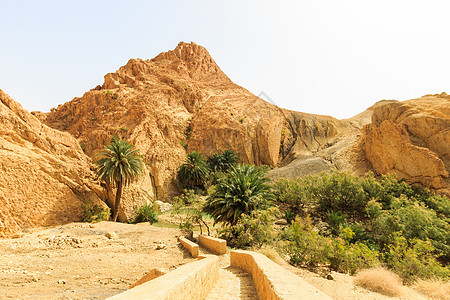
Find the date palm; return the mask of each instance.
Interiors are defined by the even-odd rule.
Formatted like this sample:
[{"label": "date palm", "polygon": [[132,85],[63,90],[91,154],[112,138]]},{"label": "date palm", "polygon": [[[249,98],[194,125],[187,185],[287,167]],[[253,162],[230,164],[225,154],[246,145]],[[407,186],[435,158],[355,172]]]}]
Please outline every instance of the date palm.
[{"label": "date palm", "polygon": [[195,151],[193,151],[188,154],[186,159],[184,163],[180,167],[178,172],[178,176],[182,184],[189,186],[203,186],[208,176],[208,167],[206,162],[201,154]]},{"label": "date palm", "polygon": [[116,222],[118,215],[123,186],[125,186],[134,181],[143,171],[142,155],[138,155],[138,150],[133,145],[126,141],[118,138],[113,138],[110,144],[105,147],[99,154],[99,160],[96,162],[97,166],[97,173],[100,179],[111,184],[112,186],[117,188],[114,206],[113,221]]},{"label": "date palm", "polygon": [[221,153],[217,153],[208,158],[208,163],[211,170],[211,171],[216,172],[225,172],[229,170],[232,166],[236,165],[238,158],[236,154],[233,150],[226,150]]},{"label": "date palm", "polygon": [[232,226],[237,224],[243,214],[249,215],[253,210],[267,208],[269,201],[272,197],[269,186],[265,183],[269,181],[265,176],[265,172],[260,168],[250,165],[239,164],[235,167],[231,167],[231,169],[223,179],[216,185],[215,190],[207,199],[206,203],[203,209],[205,213],[208,213],[214,220],[214,224],[219,222]]}]

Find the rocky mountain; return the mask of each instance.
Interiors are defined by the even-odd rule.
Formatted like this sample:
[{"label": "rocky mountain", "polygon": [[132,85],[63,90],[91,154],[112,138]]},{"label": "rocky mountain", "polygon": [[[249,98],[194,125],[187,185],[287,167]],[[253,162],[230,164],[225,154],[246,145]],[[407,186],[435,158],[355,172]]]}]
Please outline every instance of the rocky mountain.
[{"label": "rocky mountain", "polygon": [[450,161],[450,97],[444,93],[439,95],[428,95],[421,98],[402,102],[394,101],[385,101],[374,111],[371,124],[364,127],[363,131],[364,151],[367,158],[371,163],[375,171],[381,174],[394,173],[401,178],[405,178],[411,183],[418,183],[449,194],[450,183],[449,179]]},{"label": "rocky mountain", "polygon": [[0,89],[0,237],[15,235],[23,228],[61,224],[81,219],[81,202],[91,201],[95,203],[104,203],[98,198],[102,193],[102,188],[98,185],[92,172],[90,160],[83,152],[77,140],[68,133],[59,131],[42,124],[39,120],[24,109]]},{"label": "rocky mountain", "polygon": [[[380,174],[393,172],[413,183],[418,183],[448,193],[450,106],[448,97],[444,94],[424,97],[404,102],[392,101],[381,101],[355,117],[343,120],[282,109],[264,101],[231,81],[219,68],[206,49],[194,43],[181,42],[174,50],[162,53],[150,60],[133,59],[113,73],[106,74],[103,84],[45,114],[40,112],[28,113],[6,95],[1,93],[2,107],[0,114],[0,165],[2,180],[0,184],[0,199],[3,203],[0,216],[4,228],[38,225],[77,219],[80,212],[80,203],[90,197],[108,202],[113,198],[113,191],[107,187],[100,187],[92,173],[92,161],[96,160],[98,152],[116,135],[127,139],[139,149],[146,164],[145,176],[124,191],[123,201],[124,211],[118,218],[125,221],[136,208],[154,199],[170,201],[173,195],[179,192],[175,179],[177,170],[189,151],[195,150],[207,156],[222,150],[233,149],[244,163],[265,164],[275,168],[269,173],[272,178],[293,178],[313,172],[332,169],[347,170],[361,175],[370,170]],[[43,215],[58,211],[56,219],[43,222],[44,218],[25,213],[32,206],[41,207]]]},{"label": "rocky mountain", "polygon": [[[144,187],[147,193],[160,199],[170,198],[177,190],[173,183],[176,171],[185,158],[187,152],[195,150],[205,155],[210,155],[220,150],[232,149],[237,152],[242,162],[274,166],[287,164],[298,157],[312,156],[320,149],[336,143],[342,136],[356,133],[364,123],[351,120],[338,120],[332,117],[312,115],[284,110],[264,101],[231,81],[219,68],[205,48],[195,44],[180,43],[174,50],[162,53],[152,60],[133,59],[114,73],[107,74],[102,85],[67,103],[60,106],[41,118],[50,127],[69,132],[80,141],[87,154],[94,159],[99,150],[115,135],[126,137],[139,148],[144,156],[153,186]],[[338,158],[320,158],[320,163],[330,164],[330,160]]]}]

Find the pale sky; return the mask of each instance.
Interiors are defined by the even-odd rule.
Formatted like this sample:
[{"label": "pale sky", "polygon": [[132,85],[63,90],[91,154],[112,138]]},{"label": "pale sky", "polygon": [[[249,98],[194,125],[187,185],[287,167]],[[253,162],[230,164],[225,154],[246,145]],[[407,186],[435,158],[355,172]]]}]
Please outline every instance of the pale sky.
[{"label": "pale sky", "polygon": [[116,70],[131,58],[151,59],[161,52],[175,48],[180,41],[194,41],[207,49],[220,67],[233,81],[257,95],[263,91],[280,107],[310,113],[329,115],[339,118],[346,118],[358,114],[381,99],[405,100],[445,91],[450,93],[450,1],[395,1],[365,0],[343,1],[336,0],[286,1],[105,1],[16,1],[0,0],[0,88],[29,110],[47,111],[78,96],[102,82],[105,74]]}]

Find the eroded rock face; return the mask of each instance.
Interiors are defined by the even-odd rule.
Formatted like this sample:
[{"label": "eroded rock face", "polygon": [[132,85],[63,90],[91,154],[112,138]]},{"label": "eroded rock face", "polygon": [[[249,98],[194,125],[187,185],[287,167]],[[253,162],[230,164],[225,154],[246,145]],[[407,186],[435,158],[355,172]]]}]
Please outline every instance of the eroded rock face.
[{"label": "eroded rock face", "polygon": [[371,124],[364,127],[364,134],[363,138],[365,155],[376,171],[381,174],[394,173],[412,183],[419,183],[425,186],[440,190],[447,193],[449,188],[448,171],[450,167],[450,99],[445,93],[441,95],[429,96],[402,102],[394,101],[385,101],[374,110]]},{"label": "eroded rock face", "polygon": [[98,196],[101,192],[101,188],[97,185],[92,173],[90,160],[84,154],[77,141],[70,134],[53,129],[45,125],[0,90],[0,237],[15,235],[24,227],[33,227],[59,224],[81,220],[81,201],[92,201],[101,203]]}]

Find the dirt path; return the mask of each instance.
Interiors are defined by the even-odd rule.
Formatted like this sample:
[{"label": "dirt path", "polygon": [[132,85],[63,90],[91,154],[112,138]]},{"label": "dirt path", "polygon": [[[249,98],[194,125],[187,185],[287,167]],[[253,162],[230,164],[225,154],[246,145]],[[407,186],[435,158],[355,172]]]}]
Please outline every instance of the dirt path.
[{"label": "dirt path", "polygon": [[[195,260],[177,243],[177,236],[181,235],[180,229],[158,228],[145,223],[135,225],[107,222],[102,222],[97,224],[75,223],[43,230],[35,230],[17,239],[8,239],[0,240],[0,299],[103,299],[109,296],[122,292],[151,269],[158,268],[169,271],[183,264]],[[109,232],[118,236],[111,239],[104,236]],[[166,249],[156,250],[158,244],[164,244]]]}]

